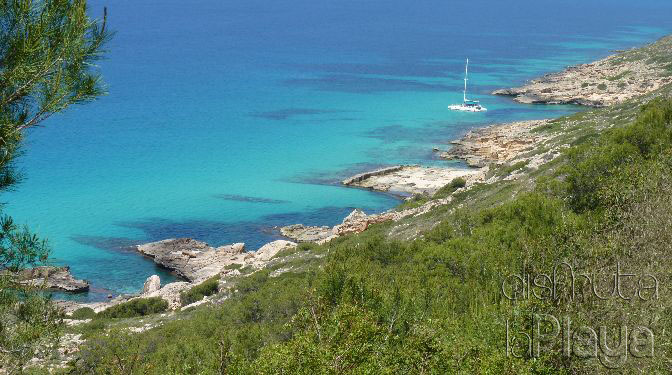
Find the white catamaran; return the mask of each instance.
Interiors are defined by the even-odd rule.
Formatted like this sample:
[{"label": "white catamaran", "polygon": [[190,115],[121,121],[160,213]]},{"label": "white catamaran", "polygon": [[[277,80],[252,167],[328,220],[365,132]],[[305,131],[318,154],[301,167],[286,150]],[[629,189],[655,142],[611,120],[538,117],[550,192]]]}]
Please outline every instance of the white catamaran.
[{"label": "white catamaran", "polygon": [[471,112],[480,112],[487,111],[486,107],[481,106],[479,101],[475,100],[468,100],[466,96],[468,75],[468,63],[469,61],[467,57],[465,69],[464,88],[464,96],[462,104],[454,104],[447,107],[451,110]]}]

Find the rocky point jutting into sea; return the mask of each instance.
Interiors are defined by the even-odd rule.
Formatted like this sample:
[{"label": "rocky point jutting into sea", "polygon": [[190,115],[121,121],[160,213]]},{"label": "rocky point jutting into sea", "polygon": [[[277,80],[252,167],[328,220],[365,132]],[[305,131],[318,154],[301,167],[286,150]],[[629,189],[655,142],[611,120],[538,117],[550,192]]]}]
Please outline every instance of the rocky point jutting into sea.
[{"label": "rocky point jutting into sea", "polygon": [[493,95],[513,96],[515,101],[522,103],[575,104],[598,107],[619,103],[631,98],[651,92],[663,86],[672,82],[672,66],[669,62],[669,55],[672,48],[672,36],[667,36],[650,45],[622,52],[592,63],[572,66],[561,72],[548,74],[540,78],[534,79],[522,87],[494,90]]},{"label": "rocky point jutting into sea", "polygon": [[[672,82],[672,66],[669,62],[672,49],[672,36],[667,36],[651,44],[619,53],[595,62],[569,67],[561,72],[548,74],[521,87],[497,90],[492,93],[498,95],[513,96],[515,101],[522,103],[557,104],[576,104],[595,107],[609,106],[632,98],[650,93]],[[559,154],[559,147],[553,148],[528,160],[521,160],[519,156],[547,141],[549,136],[533,131],[538,127],[547,125],[550,120],[534,120],[503,124],[496,124],[470,131],[460,139],[450,142],[451,146],[446,150],[434,149],[441,158],[462,160],[473,169],[439,168],[430,168],[418,166],[393,166],[359,174],[343,181],[344,185],[369,188],[373,190],[411,194],[432,194],[455,178],[462,177],[471,183],[485,180],[490,164],[503,164],[514,160],[529,163],[528,168],[551,160]]]},{"label": "rocky point jutting into sea", "polygon": [[70,272],[69,267],[40,266],[30,269],[22,270],[18,275],[19,282],[23,284],[39,288],[74,293],[81,293],[89,291],[89,285],[88,281],[75,279]]},{"label": "rocky point jutting into sea", "polygon": [[422,194],[431,195],[451,181],[456,178],[464,178],[470,180],[478,177],[478,172],[474,170],[450,168],[429,167],[425,167],[417,165],[403,165],[388,167],[355,175],[342,181],[342,184],[348,186],[359,187],[396,194],[403,196],[407,196],[415,194]]}]

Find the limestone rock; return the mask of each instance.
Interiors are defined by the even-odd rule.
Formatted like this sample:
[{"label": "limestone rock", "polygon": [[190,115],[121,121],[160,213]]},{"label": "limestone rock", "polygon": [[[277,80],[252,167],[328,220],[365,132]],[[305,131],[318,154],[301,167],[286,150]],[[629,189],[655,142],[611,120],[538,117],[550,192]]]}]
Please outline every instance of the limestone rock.
[{"label": "limestone rock", "polygon": [[[118,304],[124,303],[137,298],[146,298],[159,297],[167,301],[170,309],[175,310],[181,307],[180,293],[198,284],[180,281],[178,282],[168,283],[159,289],[149,292],[144,292],[139,295],[120,295],[108,301],[102,302],[79,303],[70,301],[57,301],[57,305],[63,309],[68,315],[80,308],[85,307],[91,308],[98,313]],[[153,275],[146,280],[152,281]]]},{"label": "limestone rock", "polygon": [[367,215],[362,211],[357,209],[354,210],[344,219],[342,223],[334,228],[334,233],[338,235],[344,235],[350,233],[358,233],[366,230],[369,224]]},{"label": "limestone rock", "polygon": [[389,174],[400,170],[405,166],[390,166],[392,167],[387,167],[366,172],[355,175],[342,181],[342,184],[347,185],[357,185],[362,182],[372,177]]},{"label": "limestone rock", "polygon": [[160,289],[161,288],[161,284],[160,277],[157,275],[151,275],[145,282],[143,288],[143,294],[146,294],[154,292]]},{"label": "limestone rock", "polygon": [[81,293],[89,290],[89,283],[85,280],[80,280],[76,279],[72,276],[68,267],[62,267],[43,266],[24,270],[18,274],[19,279],[22,284],[34,286],[35,287],[74,293]]},{"label": "limestone rock", "polygon": [[243,243],[235,243],[231,245],[231,250],[235,253],[239,254],[244,252],[245,248],[245,244]]},{"label": "limestone rock", "polygon": [[469,166],[482,168],[492,163],[501,164],[513,159],[522,153],[530,150],[549,139],[547,135],[532,132],[535,128],[549,124],[549,120],[531,120],[498,125],[472,130],[459,140],[450,142],[454,145],[449,151],[440,154],[440,157],[448,159],[463,159]]},{"label": "limestone rock", "polygon": [[220,247],[216,249],[205,243],[191,239],[181,238],[183,239],[170,239],[136,246],[139,252],[153,259],[158,264],[173,271],[180,276],[191,282],[206,279],[220,273],[222,268],[233,263],[242,263],[244,256],[244,244],[237,244]]},{"label": "limestone rock", "polygon": [[408,165],[404,166],[397,166],[378,170],[368,173],[360,174],[345,180],[341,182],[346,185],[366,188],[378,191],[384,191],[403,196],[419,194],[432,195],[442,187],[446,185],[456,178],[461,177],[467,179],[475,177],[478,173],[477,171],[461,168],[451,168],[425,167],[414,165]]},{"label": "limestone rock", "polygon": [[333,232],[331,228],[327,226],[317,227],[319,226],[307,226],[300,224],[295,224],[280,228],[281,235],[299,242],[316,242],[332,236]]},{"label": "limestone rock", "polygon": [[292,248],[298,245],[294,242],[283,240],[277,240],[264,245],[255,252],[255,259],[263,261],[268,261],[279,252],[286,249]]},{"label": "limestone rock", "polygon": [[175,310],[181,307],[180,293],[192,287],[197,283],[181,282],[174,282],[165,285],[160,289],[150,293],[142,296],[144,298],[159,297],[167,301],[170,309]]}]

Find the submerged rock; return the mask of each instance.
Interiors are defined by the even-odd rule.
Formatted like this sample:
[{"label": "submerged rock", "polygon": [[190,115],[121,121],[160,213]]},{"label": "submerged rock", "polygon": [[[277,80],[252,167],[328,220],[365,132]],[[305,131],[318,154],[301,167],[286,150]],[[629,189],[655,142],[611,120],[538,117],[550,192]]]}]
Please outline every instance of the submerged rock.
[{"label": "submerged rock", "polygon": [[62,291],[73,293],[80,293],[89,291],[89,283],[85,280],[76,279],[72,276],[68,267],[41,266],[36,268],[28,269],[19,272],[18,277],[21,283],[25,285],[29,285],[40,288]]}]

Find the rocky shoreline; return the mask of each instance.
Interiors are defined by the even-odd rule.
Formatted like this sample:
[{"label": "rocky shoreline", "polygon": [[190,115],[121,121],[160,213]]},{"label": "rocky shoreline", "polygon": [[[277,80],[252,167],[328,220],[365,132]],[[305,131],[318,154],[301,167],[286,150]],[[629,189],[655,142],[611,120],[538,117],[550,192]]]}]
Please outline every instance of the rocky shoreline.
[{"label": "rocky shoreline", "polygon": [[[137,246],[136,250],[141,254],[151,258],[159,265],[172,271],[185,280],[161,286],[158,276],[148,278],[141,294],[133,296],[122,296],[107,302],[75,305],[93,307],[96,312],[132,298],[158,296],[168,300],[172,309],[179,308],[179,293],[215,275],[231,275],[237,272],[231,265],[261,269],[281,250],[297,246],[297,242],[312,242],[321,244],[343,235],[361,232],[373,224],[391,220],[397,221],[409,216],[422,215],[435,207],[449,203],[453,196],[430,200],[420,206],[399,210],[393,209],[376,215],[368,215],[356,209],[338,225],[332,227],[297,224],[277,228],[283,236],[294,241],[274,241],[255,251],[246,252],[244,244],[238,243],[215,248],[194,239],[170,239]],[[450,142],[453,146],[447,151],[435,150],[441,158],[463,160],[471,169],[428,167],[416,165],[397,165],[358,174],[342,181],[343,185],[369,189],[403,196],[416,195],[431,196],[456,178],[464,178],[466,183],[458,192],[481,182],[493,182],[494,177],[487,178],[490,166],[524,161],[530,169],[555,158],[559,153],[558,147],[533,155],[525,154],[547,142],[551,137],[533,130],[549,124],[550,120],[534,120],[494,125],[470,131],[460,139]],[[577,104],[592,106],[606,106],[652,91],[672,81],[672,67],[657,62],[656,57],[672,55],[672,35],[645,47],[620,53],[592,63],[571,67],[562,72],[547,75],[519,88],[497,90],[492,94],[515,96],[514,100],[524,103]],[[68,310],[72,311],[72,304],[68,303]]]},{"label": "rocky shoreline", "polygon": [[[448,142],[452,145],[447,151],[435,150],[440,158],[451,160],[463,160],[471,169],[428,167],[416,165],[405,165],[388,167],[358,174],[342,181],[342,185],[364,188],[406,196],[419,194],[431,197],[441,188],[457,178],[464,178],[467,186],[484,181],[490,166],[508,163],[548,140],[550,136],[535,131],[535,129],[548,125],[551,120],[543,119],[491,125],[486,127],[472,130],[459,139]],[[308,227],[298,224],[282,228],[283,235],[303,241],[319,240],[326,237],[329,227]]]},{"label": "rocky shoreline", "polygon": [[240,243],[214,248],[203,242],[186,238],[178,238],[159,241],[136,246],[136,250],[142,255],[152,258],[156,264],[173,272],[186,281],[176,281],[162,286],[159,276],[152,275],[146,279],[142,293],[134,295],[121,295],[109,301],[102,302],[79,303],[67,301],[58,301],[66,313],[71,313],[80,308],[85,307],[92,308],[96,313],[118,304],[137,298],[160,297],[167,301],[171,310],[181,309],[180,293],[197,285],[214,276],[232,276],[240,274],[239,268],[250,267],[254,270],[264,268],[271,259],[282,250],[290,249],[298,245],[293,241],[279,240],[268,243],[255,251],[245,251],[244,243]]},{"label": "rocky shoreline", "polygon": [[533,80],[520,87],[496,90],[491,93],[495,95],[512,96],[518,103],[533,104],[539,103],[548,104],[573,104],[596,107],[609,106],[654,91],[667,84],[672,83],[672,64],[667,63],[672,57],[672,36],[667,36],[647,46],[619,53],[589,64],[582,64],[569,67],[561,72],[548,74]]},{"label": "rocky shoreline", "polygon": [[532,149],[548,140],[549,136],[533,132],[536,128],[547,125],[550,120],[544,119],[492,125],[470,131],[459,140],[451,141],[452,148],[444,152],[439,152],[440,157],[446,159],[459,159],[465,161],[470,167],[479,168],[486,167],[490,164],[502,164],[514,159],[523,153]]},{"label": "rocky shoreline", "polygon": [[[280,250],[296,247],[299,242],[326,243],[340,236],[364,231],[371,225],[387,221],[398,221],[410,216],[417,216],[428,212],[435,207],[447,204],[452,200],[452,195],[445,198],[431,200],[417,207],[400,210],[393,209],[379,214],[368,215],[360,210],[354,210],[338,225],[332,227],[295,224],[277,228],[281,235],[293,241],[278,240],[267,244],[255,251],[246,251],[244,243],[238,243],[217,247],[190,238],[169,239],[135,246],[138,253],[150,258],[158,265],[171,271],[184,280],[162,285],[158,276],[152,275],[146,281],[142,293],[135,295],[120,296],[107,302],[87,303],[74,303],[62,302],[62,306],[70,313],[81,307],[90,307],[98,312],[115,305],[136,298],[160,297],[168,301],[171,311],[181,308],[180,293],[216,275],[229,276],[240,274],[234,265],[242,267],[250,266],[254,269],[263,269]],[[364,188],[396,194],[421,194],[429,196],[458,177],[465,178],[465,186],[455,191],[469,189],[474,183],[485,182],[490,165],[507,163],[546,141],[548,137],[532,132],[535,128],[548,124],[549,120],[536,120],[502,124],[498,124],[470,131],[463,138],[450,142],[454,146],[448,151],[438,153],[441,158],[464,160],[472,169],[425,167],[414,165],[393,166],[359,174],[342,181],[344,185]]]},{"label": "rocky shoreline", "polygon": [[[283,235],[298,242],[313,242],[319,244],[324,244],[336,238],[344,235],[363,232],[371,225],[388,221],[398,221],[407,217],[423,215],[436,207],[447,204],[452,201],[452,195],[445,198],[431,200],[417,207],[399,210],[394,209],[378,214],[368,215],[362,211],[357,209],[353,211],[344,219],[342,223],[333,227],[323,226],[308,226],[301,224],[296,224],[280,228]],[[470,187],[468,186],[456,190],[461,191]]]},{"label": "rocky shoreline", "polygon": [[[162,285],[158,276],[153,275],[148,278],[141,293],[137,295],[121,296],[107,302],[89,303],[62,303],[67,313],[82,307],[90,307],[99,312],[117,304],[136,298],[160,297],[168,301],[170,310],[181,309],[180,293],[216,275],[225,276],[240,275],[238,268],[250,266],[256,270],[264,268],[274,256],[282,250],[292,248],[303,242],[323,244],[344,235],[363,232],[371,225],[387,221],[398,221],[410,216],[422,215],[434,208],[451,202],[453,195],[439,199],[433,199],[417,207],[399,210],[394,209],[378,214],[368,215],[360,210],[354,210],[339,224],[333,227],[295,224],[277,228],[281,235],[293,241],[279,240],[269,243],[254,251],[246,251],[244,243],[213,247],[203,242],[187,238],[169,239],[135,246],[138,253],[150,258],[158,265],[171,271],[184,280]],[[430,196],[457,177],[465,178],[465,186],[456,190],[458,192],[470,188],[473,184],[492,181],[486,180],[490,165],[509,163],[546,141],[549,137],[533,132],[535,128],[549,124],[549,120],[534,120],[502,124],[498,124],[470,131],[460,139],[450,142],[454,146],[448,151],[438,153],[441,158],[463,160],[473,168],[465,169],[412,166],[393,166],[359,174],[342,181],[343,185],[366,188],[379,191]],[[548,155],[542,154],[526,159],[532,165],[549,161]],[[535,162],[533,158],[544,158]]]},{"label": "rocky shoreline", "polygon": [[268,243],[255,251],[246,252],[244,243],[238,243],[214,248],[203,242],[187,238],[169,239],[136,246],[138,252],[153,259],[155,263],[172,271],[190,283],[197,284],[209,278],[222,273],[230,265],[250,266],[260,268],[281,250],[294,247],[298,244],[289,241],[279,240]]},{"label": "rocky shoreline", "polygon": [[468,180],[477,179],[479,175],[478,171],[466,169],[431,167],[425,167],[417,165],[405,165],[384,168],[356,175],[342,181],[342,185],[365,188],[378,191],[387,192],[398,195],[406,196],[418,194],[428,195],[432,195],[441,188],[449,183],[456,178],[464,178]]},{"label": "rocky shoreline", "polygon": [[70,272],[69,267],[42,266],[20,271],[17,275],[19,283],[37,288],[58,291],[73,293],[80,293],[87,292],[90,286],[87,280],[83,280],[75,279]]}]

